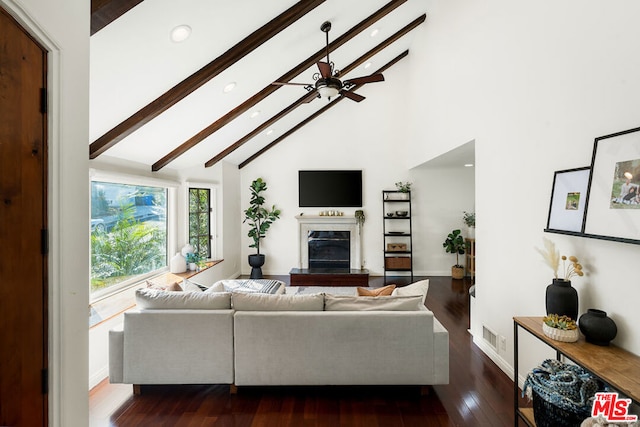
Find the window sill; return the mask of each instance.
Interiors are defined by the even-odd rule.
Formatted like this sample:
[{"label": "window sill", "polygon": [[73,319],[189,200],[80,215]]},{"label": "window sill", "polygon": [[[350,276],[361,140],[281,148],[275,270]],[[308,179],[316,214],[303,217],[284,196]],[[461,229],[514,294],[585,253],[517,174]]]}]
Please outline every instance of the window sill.
[{"label": "window sill", "polygon": [[[94,328],[136,306],[135,299],[135,290],[146,287],[145,281],[137,283],[123,290],[89,305],[90,314],[89,321],[89,329]],[[172,284],[170,283],[180,282],[184,279],[192,277],[206,270],[223,261],[224,260],[214,260],[206,263],[206,267],[198,271],[188,271],[184,273],[178,273],[176,274],[168,272],[159,275],[149,279],[157,283]]]}]

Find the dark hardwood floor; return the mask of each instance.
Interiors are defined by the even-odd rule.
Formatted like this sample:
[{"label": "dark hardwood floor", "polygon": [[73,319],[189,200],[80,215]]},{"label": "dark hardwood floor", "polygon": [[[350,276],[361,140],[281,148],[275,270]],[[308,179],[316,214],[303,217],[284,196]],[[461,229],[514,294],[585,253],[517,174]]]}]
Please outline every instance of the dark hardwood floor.
[{"label": "dark hardwood floor", "polygon": [[[512,405],[513,382],[472,343],[472,338],[468,331],[468,280],[453,280],[449,277],[430,277],[430,287],[426,304],[450,333],[450,384],[433,386],[424,397],[416,387],[242,387],[236,395],[229,394],[229,387],[224,385],[188,386],[143,386],[141,395],[133,396],[131,386],[104,382],[90,392],[90,415],[92,427],[111,426],[280,426],[284,427],[321,426],[360,426],[364,427],[389,426],[514,426],[514,417]],[[382,277],[373,277],[369,285],[377,287],[384,284]],[[387,283],[406,283],[406,279],[391,280],[387,277]],[[400,354],[392,363],[403,363]],[[288,282],[288,277],[277,277]]]}]

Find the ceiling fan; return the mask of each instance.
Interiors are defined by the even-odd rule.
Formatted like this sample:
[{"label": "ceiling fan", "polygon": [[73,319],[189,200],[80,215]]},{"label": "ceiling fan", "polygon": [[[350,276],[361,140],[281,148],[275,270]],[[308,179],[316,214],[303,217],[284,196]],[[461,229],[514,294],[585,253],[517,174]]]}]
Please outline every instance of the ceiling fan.
[{"label": "ceiling fan", "polygon": [[314,73],[313,78],[316,82],[314,83],[273,82],[276,85],[296,85],[303,86],[309,91],[318,90],[318,97],[327,98],[330,102],[331,98],[339,94],[356,102],[360,102],[366,98],[349,90],[358,85],[368,83],[384,81],[384,77],[381,73],[346,80],[343,82],[338,78],[340,71],[334,69],[334,65],[329,58],[329,32],[331,28],[331,23],[327,21],[322,24],[320,28],[326,35],[326,62],[320,61],[316,62],[320,73]]}]

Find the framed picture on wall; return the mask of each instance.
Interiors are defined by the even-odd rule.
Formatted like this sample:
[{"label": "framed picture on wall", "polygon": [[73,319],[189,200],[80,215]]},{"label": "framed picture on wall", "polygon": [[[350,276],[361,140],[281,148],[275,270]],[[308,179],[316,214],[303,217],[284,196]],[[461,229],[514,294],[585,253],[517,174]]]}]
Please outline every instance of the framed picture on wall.
[{"label": "framed picture on wall", "polygon": [[590,167],[582,167],[568,170],[556,171],[554,175],[548,219],[546,231],[578,233],[582,232],[590,171]]},{"label": "framed picture on wall", "polygon": [[640,127],[600,137],[595,139],[586,205],[586,212],[583,230],[585,234],[608,237],[613,240],[617,240],[640,244]]}]

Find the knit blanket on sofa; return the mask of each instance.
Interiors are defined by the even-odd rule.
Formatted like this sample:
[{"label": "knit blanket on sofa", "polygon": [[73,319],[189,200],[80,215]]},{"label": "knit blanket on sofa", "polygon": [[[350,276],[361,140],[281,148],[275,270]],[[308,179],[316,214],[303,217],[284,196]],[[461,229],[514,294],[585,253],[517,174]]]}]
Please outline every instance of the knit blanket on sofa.
[{"label": "knit blanket on sofa", "polygon": [[275,294],[283,292],[284,283],[278,280],[258,279],[251,279],[241,280],[237,279],[235,280],[223,280],[221,281],[226,291],[231,292],[258,293]]}]

